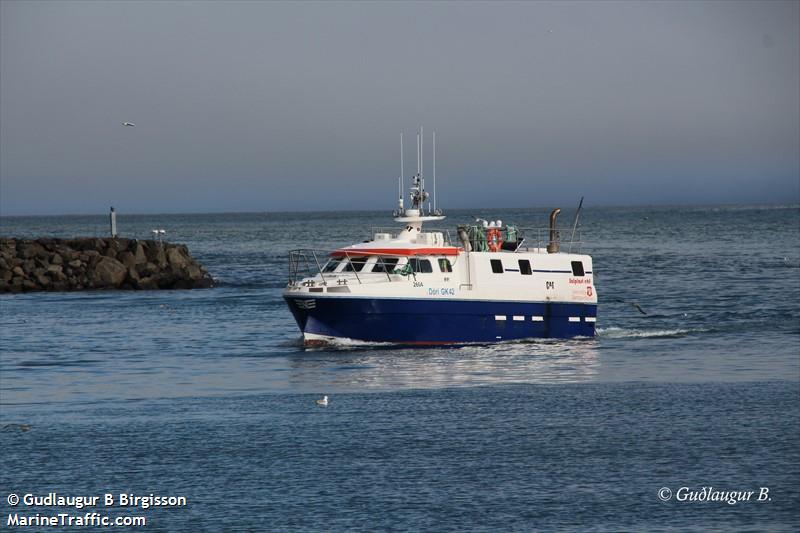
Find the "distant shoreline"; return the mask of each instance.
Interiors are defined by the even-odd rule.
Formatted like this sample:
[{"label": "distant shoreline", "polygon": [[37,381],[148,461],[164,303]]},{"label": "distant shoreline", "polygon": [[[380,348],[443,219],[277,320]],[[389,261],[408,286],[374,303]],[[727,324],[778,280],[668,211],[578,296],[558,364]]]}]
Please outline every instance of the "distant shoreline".
[{"label": "distant shoreline", "polygon": [[[180,216],[198,216],[211,215],[215,216],[232,215],[284,215],[334,213],[386,213],[391,217],[391,209],[345,209],[265,211],[201,211],[141,213],[118,211],[118,216],[129,217]],[[629,205],[584,205],[583,210],[603,209],[618,210],[631,209],[700,209],[704,208],[723,209],[795,209],[800,208],[800,202],[790,203],[717,204],[651,204]],[[463,207],[447,209],[444,214],[465,212],[504,211],[539,210],[551,210],[554,204],[550,205],[511,207]],[[79,217],[109,217],[107,212],[100,213],[27,214],[0,215],[0,219]],[[564,209],[570,209],[576,206],[560,205]]]}]

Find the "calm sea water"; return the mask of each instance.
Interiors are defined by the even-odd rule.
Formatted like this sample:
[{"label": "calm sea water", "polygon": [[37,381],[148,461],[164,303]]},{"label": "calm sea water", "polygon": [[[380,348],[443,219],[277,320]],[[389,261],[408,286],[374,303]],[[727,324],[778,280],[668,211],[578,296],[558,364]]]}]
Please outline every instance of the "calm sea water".
[{"label": "calm sea water", "polygon": [[[217,288],[197,291],[48,293],[0,296],[0,517],[5,526],[9,512],[49,514],[48,508],[8,505],[7,494],[95,495],[125,493],[186,496],[187,507],[170,509],[91,508],[108,516],[140,514],[149,517],[148,530],[482,531],[577,530],[797,530],[800,519],[800,207],[587,208],[582,215],[584,251],[592,254],[600,302],[597,339],[421,349],[347,346],[306,350],[279,293],[286,279],[289,248],[327,248],[364,240],[370,227],[392,225],[385,212],[118,216],[122,236],[149,237],[152,228],[166,228],[169,241],[184,242],[220,283]],[[99,235],[106,231],[105,216],[0,218],[0,234],[19,236]],[[481,216],[529,226],[545,226],[546,210],[451,211],[448,228]],[[756,492],[749,502],[677,501],[678,488]],[[328,408],[317,407],[313,400],[324,393],[332,399]],[[657,497],[662,486],[674,491],[666,503]],[[756,502],[760,487],[769,487],[769,500]]]}]

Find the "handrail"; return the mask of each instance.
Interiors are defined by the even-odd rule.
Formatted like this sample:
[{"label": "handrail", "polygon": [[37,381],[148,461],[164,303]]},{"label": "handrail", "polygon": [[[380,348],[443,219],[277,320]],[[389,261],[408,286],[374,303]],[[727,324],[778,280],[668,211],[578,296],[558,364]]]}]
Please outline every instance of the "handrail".
[{"label": "handrail", "polygon": [[[550,228],[524,227],[512,226],[512,235],[516,238],[510,242],[507,238],[509,234],[508,225],[502,228],[504,236],[504,243],[515,244],[514,248],[503,248],[507,251],[513,252],[528,251],[532,248],[538,252],[545,249],[547,244],[551,241]],[[488,251],[488,244],[486,240],[486,228],[478,225],[471,225],[466,227],[468,239],[474,252]],[[575,233],[576,238],[562,239],[560,230],[556,229],[554,237],[557,243],[570,246],[570,252],[573,246],[577,246],[577,254],[582,250],[581,230],[577,229]]]},{"label": "handrail", "polygon": [[[373,240],[376,233],[389,234],[391,239],[397,239],[404,229],[395,226],[391,227],[385,226],[374,226],[370,228],[369,240]],[[444,245],[453,246],[449,228],[426,227],[424,233],[442,233],[444,240]]]},{"label": "handrail", "polygon": [[[323,279],[322,283],[327,285],[329,278],[325,278],[324,265],[320,263],[318,254],[328,255],[329,251],[309,249],[295,249],[289,251],[289,280],[291,285],[304,277],[313,277],[318,274]],[[344,255],[342,259],[352,267],[350,271],[341,271],[339,275],[353,274],[357,280],[359,284],[364,284],[356,268],[355,258],[366,256],[365,264],[372,257],[377,256],[372,272],[367,272],[366,274],[377,274],[384,273],[389,281],[393,281],[392,275],[395,264],[389,265],[382,255],[358,252],[352,254],[346,250],[342,250]],[[379,264],[382,268],[382,272],[374,270]],[[365,274],[362,269],[361,274]]]},{"label": "handrail", "polygon": [[328,285],[324,275],[322,267],[321,267],[315,251],[312,251],[313,256],[320,276],[321,276],[324,285]]},{"label": "handrail", "polygon": [[[357,280],[360,285],[361,281],[358,275],[358,272],[353,264],[351,259],[350,259],[348,251],[344,251],[346,259],[347,257],[348,262],[352,268],[352,272],[354,273]],[[363,264],[362,267],[363,269]]]},{"label": "handrail", "polygon": [[[318,273],[326,285],[327,283],[323,271],[322,265],[320,265],[317,250],[309,249],[296,249],[289,251],[289,280],[290,284],[295,283],[300,277],[312,277]],[[316,268],[316,272],[313,271],[309,258],[309,254],[313,258]],[[303,269],[303,265],[306,267]]]}]

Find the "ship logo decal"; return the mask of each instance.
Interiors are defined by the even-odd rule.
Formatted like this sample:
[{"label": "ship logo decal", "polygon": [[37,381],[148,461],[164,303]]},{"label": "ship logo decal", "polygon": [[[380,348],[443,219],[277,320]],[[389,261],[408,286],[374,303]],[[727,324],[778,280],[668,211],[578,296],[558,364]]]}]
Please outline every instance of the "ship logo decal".
[{"label": "ship logo decal", "polygon": [[295,302],[296,306],[300,309],[315,309],[316,307],[316,303],[315,299],[306,299],[304,300],[296,300]]}]

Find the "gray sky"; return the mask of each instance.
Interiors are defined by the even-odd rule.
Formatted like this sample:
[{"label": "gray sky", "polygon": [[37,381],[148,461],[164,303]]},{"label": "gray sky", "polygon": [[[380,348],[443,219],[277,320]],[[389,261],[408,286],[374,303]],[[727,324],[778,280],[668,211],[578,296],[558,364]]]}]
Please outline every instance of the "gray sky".
[{"label": "gray sky", "polygon": [[399,131],[406,131],[406,175],[415,164],[413,133],[419,124],[437,132],[437,188],[441,207],[505,207],[573,205],[582,194],[587,205],[800,202],[800,2],[457,3],[91,2],[28,2],[3,0],[0,9],[0,214],[105,213],[111,204],[126,213],[394,208],[399,170]]}]

